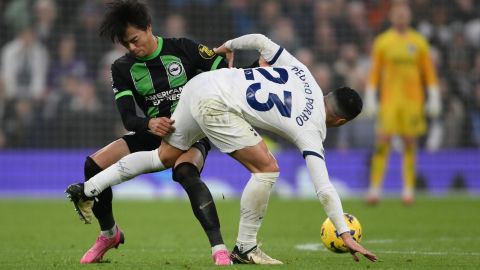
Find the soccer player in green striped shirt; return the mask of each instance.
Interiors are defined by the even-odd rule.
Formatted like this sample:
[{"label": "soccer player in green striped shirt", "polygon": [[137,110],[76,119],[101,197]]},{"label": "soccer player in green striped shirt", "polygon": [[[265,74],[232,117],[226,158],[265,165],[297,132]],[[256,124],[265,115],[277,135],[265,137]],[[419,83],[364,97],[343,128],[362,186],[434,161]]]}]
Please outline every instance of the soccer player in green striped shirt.
[{"label": "soccer player in green striped shirt", "polygon": [[[128,53],[116,60],[111,66],[112,86],[118,110],[125,128],[130,132],[94,153],[86,158],[84,169],[86,183],[92,177],[130,153],[141,151],[150,151],[158,148],[163,137],[173,131],[173,121],[169,119],[177,104],[184,85],[200,71],[207,71],[227,67],[224,59],[205,46],[186,38],[163,38],[152,34],[151,17],[145,4],[134,0],[122,0],[108,3],[100,29],[100,35],[111,39],[112,42],[118,42],[128,49]],[[230,260],[220,232],[220,225],[213,199],[207,186],[201,181],[199,172],[202,167],[210,146],[208,142],[203,140],[198,142],[178,160],[173,171],[173,179],[180,183],[187,193],[191,202],[193,211],[207,235],[212,247],[212,255],[216,264],[230,264]],[[92,218],[91,212],[84,210],[90,208],[93,202],[93,213],[98,220],[101,232],[95,243],[85,254],[80,261],[85,264],[99,262],[108,250],[124,242],[124,235],[115,222],[112,209],[112,188],[103,191],[95,200],[82,200],[74,195],[75,188],[81,188],[83,193],[83,184],[77,184],[69,187],[66,192],[72,200],[81,219],[86,223],[90,223]],[[137,116],[135,102],[142,111],[145,116]],[[200,206],[199,202],[206,200],[213,203]],[[175,164],[164,164],[171,167]]]}]

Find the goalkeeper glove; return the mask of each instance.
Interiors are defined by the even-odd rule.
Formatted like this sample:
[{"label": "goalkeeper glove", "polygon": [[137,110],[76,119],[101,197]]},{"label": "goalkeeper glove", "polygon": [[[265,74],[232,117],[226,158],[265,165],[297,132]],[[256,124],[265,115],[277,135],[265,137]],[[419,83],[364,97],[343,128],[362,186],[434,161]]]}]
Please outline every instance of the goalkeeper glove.
[{"label": "goalkeeper glove", "polygon": [[442,106],[440,94],[438,87],[434,86],[428,88],[428,98],[426,104],[426,111],[428,115],[429,116],[433,118],[438,118],[441,112],[442,108]]},{"label": "goalkeeper glove", "polygon": [[364,113],[366,117],[372,117],[377,113],[378,107],[376,95],[376,89],[372,88],[373,87],[368,87],[366,90],[365,97],[364,108]]}]

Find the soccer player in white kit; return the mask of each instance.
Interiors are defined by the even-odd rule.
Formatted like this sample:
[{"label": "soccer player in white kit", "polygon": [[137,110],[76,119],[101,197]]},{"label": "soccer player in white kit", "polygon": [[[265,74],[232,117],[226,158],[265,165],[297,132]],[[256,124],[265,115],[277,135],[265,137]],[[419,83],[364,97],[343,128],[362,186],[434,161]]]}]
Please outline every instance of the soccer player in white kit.
[{"label": "soccer player in white kit", "polygon": [[356,261],[359,259],[354,253],[359,252],[371,261],[375,261],[377,257],[352,239],[343,216],[343,211],[340,199],[329,178],[325,162],[323,143],[326,136],[326,128],[339,126],[354,118],[362,111],[362,100],[354,90],[347,87],[338,88],[325,96],[308,69],[287,51],[261,34],[250,34],[228,41],[216,50],[217,53],[225,53],[231,63],[233,50],[242,49],[256,49],[271,67],[247,69],[230,68],[199,74],[187,83],[172,118],[175,122],[175,131],[165,138],[158,151],[132,153],[109,168],[98,174],[85,183],[84,192],[87,197],[95,196],[107,187],[120,183],[143,173],[162,170],[182,162],[180,155],[190,148],[192,144],[205,136],[222,152],[227,153],[240,162],[252,173],[242,195],[240,205],[240,225],[236,244],[230,257],[234,263],[281,264],[279,260],[273,259],[258,248],[256,237],[265,213],[272,187],[279,175],[279,169],[275,159],[254,127],[271,131],[288,139],[298,147],[305,159],[317,195],[327,214]]}]

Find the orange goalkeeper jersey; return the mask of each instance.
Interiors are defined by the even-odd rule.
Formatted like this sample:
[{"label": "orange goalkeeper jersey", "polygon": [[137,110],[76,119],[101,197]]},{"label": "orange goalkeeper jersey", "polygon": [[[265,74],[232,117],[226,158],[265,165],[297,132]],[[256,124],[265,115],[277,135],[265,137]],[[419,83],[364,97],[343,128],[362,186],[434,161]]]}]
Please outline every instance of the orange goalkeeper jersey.
[{"label": "orange goalkeeper jersey", "polygon": [[369,77],[368,83],[368,87],[376,89],[380,89],[380,100],[381,106],[393,108],[400,106],[418,106],[423,107],[424,101],[424,94],[423,87],[437,86],[437,79],[433,65],[429,55],[429,47],[428,43],[422,35],[413,29],[408,30],[406,34],[401,35],[393,29],[389,29],[378,36],[374,42],[372,56],[372,66]]}]

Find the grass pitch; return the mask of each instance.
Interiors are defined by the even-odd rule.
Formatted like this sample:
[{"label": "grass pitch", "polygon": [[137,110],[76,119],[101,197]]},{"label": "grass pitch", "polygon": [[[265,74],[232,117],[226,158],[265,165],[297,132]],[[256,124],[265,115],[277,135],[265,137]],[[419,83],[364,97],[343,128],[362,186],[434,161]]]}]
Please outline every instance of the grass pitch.
[{"label": "grass pitch", "polygon": [[[294,269],[480,269],[480,197],[418,198],[414,207],[404,207],[398,199],[389,199],[374,207],[366,207],[360,199],[343,200],[344,210],[355,215],[361,222],[364,233],[363,244],[378,255],[380,262],[372,263],[363,258],[359,263],[354,262],[348,254],[335,254],[323,248],[320,243],[319,230],[325,215],[319,201],[308,201],[272,199],[269,206],[259,237],[265,251],[270,255],[285,262],[284,266],[231,266],[232,269],[263,268]],[[118,224],[125,231],[126,243],[106,254],[104,263],[92,265],[79,265],[79,259],[95,240],[98,233],[98,225],[83,225],[77,218],[68,200],[4,200],[0,201],[0,269],[202,269],[219,269],[212,263],[207,239],[194,217],[187,201],[114,201],[114,208]],[[217,200],[217,207],[220,215],[224,237],[229,249],[233,247],[238,225],[239,200]]]}]

